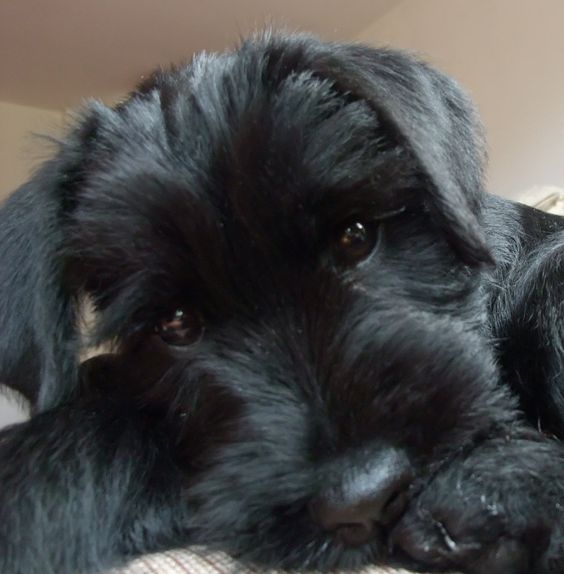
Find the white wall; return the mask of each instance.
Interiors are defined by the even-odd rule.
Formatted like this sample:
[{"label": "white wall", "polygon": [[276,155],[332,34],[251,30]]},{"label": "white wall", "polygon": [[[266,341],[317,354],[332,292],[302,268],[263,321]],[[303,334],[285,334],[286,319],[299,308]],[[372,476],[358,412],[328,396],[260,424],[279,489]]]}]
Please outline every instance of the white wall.
[{"label": "white wall", "polygon": [[[49,148],[38,139],[33,137],[33,133],[56,135],[60,133],[63,118],[63,114],[57,111],[45,110],[3,102],[0,102],[0,200],[6,196],[28,178],[34,166],[48,155]],[[0,393],[0,427],[22,420],[25,414],[13,397]]]},{"label": "white wall", "polygon": [[515,196],[535,185],[556,185],[564,188],[564,0],[405,0],[360,34],[359,40],[379,45],[385,44],[422,52],[434,63],[455,77],[468,90],[478,106],[487,130],[490,147],[490,165],[489,178],[491,191],[506,196]]}]

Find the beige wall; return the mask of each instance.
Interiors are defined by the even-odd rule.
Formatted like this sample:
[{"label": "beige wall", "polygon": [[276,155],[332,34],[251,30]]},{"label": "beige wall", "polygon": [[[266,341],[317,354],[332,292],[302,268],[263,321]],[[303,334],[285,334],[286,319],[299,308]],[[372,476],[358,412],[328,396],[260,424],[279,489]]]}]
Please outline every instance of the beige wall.
[{"label": "beige wall", "polygon": [[0,200],[28,178],[33,168],[43,159],[49,155],[49,147],[39,139],[34,137],[34,133],[38,134],[59,135],[64,115],[58,111],[46,110],[13,104],[0,101]]},{"label": "beige wall", "polygon": [[487,129],[490,146],[490,190],[504,196],[515,196],[535,185],[564,185],[564,0],[405,0],[361,34],[358,39],[377,44],[388,44],[422,52],[433,62],[458,79],[476,101]]},{"label": "beige wall", "polygon": [[[533,186],[544,185],[564,186],[564,34],[561,29],[564,18],[564,0],[405,0],[361,33],[357,39],[377,44],[388,44],[421,52],[447,72],[457,77],[477,103],[487,129],[490,146],[490,190],[503,195],[515,197]],[[33,166],[49,153],[48,147],[32,137],[31,132],[57,134],[62,121],[62,113],[0,102],[0,199],[25,180]]]}]

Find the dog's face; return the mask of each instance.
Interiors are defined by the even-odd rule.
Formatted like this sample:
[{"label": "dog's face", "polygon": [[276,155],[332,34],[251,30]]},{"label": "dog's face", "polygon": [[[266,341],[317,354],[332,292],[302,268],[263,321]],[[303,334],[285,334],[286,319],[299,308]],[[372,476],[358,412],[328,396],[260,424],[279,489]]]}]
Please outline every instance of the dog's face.
[{"label": "dog's face", "polygon": [[[355,566],[402,555],[387,544],[398,522],[440,466],[512,416],[505,396],[496,388],[497,372],[481,332],[485,307],[480,280],[488,255],[479,225],[482,159],[472,113],[455,85],[418,62],[396,53],[341,46],[327,46],[307,38],[261,38],[228,55],[199,57],[187,68],[156,75],[115,110],[92,104],[49,171],[39,175],[57,180],[61,236],[56,246],[65,290],[75,297],[86,294],[96,307],[96,341],[118,341],[115,357],[105,358],[102,382],[96,376],[97,359],[83,367],[83,384],[98,386],[149,413],[168,433],[174,460],[185,475],[185,501],[190,507],[189,540],[215,545],[268,564],[295,567]],[[57,395],[54,390],[39,395],[46,405]]]}]

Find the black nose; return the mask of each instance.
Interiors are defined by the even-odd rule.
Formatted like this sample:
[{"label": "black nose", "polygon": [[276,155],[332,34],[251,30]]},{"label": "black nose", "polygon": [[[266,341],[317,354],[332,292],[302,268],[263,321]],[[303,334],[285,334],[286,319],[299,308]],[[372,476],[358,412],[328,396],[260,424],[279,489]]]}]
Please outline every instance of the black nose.
[{"label": "black nose", "polygon": [[406,491],[413,478],[412,469],[407,456],[400,450],[391,448],[380,451],[375,457],[371,457],[369,466],[365,466],[362,470],[348,470],[341,486],[310,501],[307,507],[314,522],[326,531],[333,532],[340,542],[348,546],[357,546],[368,542],[386,525],[394,523],[404,510],[407,500]]}]

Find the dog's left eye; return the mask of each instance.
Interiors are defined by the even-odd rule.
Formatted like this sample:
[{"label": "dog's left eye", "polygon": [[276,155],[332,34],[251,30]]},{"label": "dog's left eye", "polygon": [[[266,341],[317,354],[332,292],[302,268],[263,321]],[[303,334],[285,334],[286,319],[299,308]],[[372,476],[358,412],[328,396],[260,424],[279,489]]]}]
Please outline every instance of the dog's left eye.
[{"label": "dog's left eye", "polygon": [[156,334],[166,343],[173,346],[185,346],[195,342],[199,339],[203,331],[203,319],[200,313],[194,310],[179,308],[174,311],[172,315],[160,320],[155,327]]},{"label": "dog's left eye", "polygon": [[347,224],[338,231],[333,247],[334,256],[339,264],[345,265],[349,265],[357,263],[369,256],[376,245],[378,237],[377,225],[373,222],[354,221]]}]

